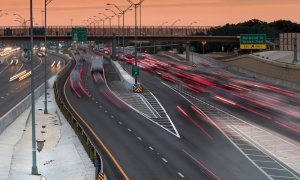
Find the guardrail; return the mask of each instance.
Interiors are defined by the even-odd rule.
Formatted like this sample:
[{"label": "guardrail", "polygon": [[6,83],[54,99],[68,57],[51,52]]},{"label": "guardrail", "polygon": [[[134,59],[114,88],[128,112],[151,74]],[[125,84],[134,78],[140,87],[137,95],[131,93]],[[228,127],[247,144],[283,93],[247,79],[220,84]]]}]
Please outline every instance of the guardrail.
[{"label": "guardrail", "polygon": [[[74,66],[76,62],[72,60],[67,62],[67,64],[65,68],[59,73],[57,79],[54,84],[54,88],[55,98],[58,106],[62,113],[69,123],[74,130],[82,144],[88,155],[91,160],[95,166],[97,170],[96,171],[96,177],[98,177],[98,174],[102,174],[103,172],[103,162],[100,155],[99,151],[96,148],[95,144],[92,139],[84,129],[80,122],[78,117],[77,116],[65,102],[65,99],[60,92],[62,92],[63,88],[63,84],[67,79],[70,72]],[[64,57],[69,60],[67,56]]]}]

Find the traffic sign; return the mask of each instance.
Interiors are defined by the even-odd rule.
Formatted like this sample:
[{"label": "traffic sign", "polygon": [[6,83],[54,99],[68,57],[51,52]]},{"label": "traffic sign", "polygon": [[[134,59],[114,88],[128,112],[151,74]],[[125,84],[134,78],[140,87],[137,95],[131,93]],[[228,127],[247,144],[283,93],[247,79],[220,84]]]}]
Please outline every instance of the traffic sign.
[{"label": "traffic sign", "polygon": [[134,65],[133,67],[132,65],[132,76],[136,76],[134,77],[139,76],[139,67]]},{"label": "traffic sign", "polygon": [[86,42],[87,40],[87,29],[85,28],[72,28],[72,41],[81,42]]},{"label": "traffic sign", "polygon": [[240,48],[243,49],[265,49],[267,48],[266,43],[266,34],[241,34],[240,37]]},{"label": "traffic sign", "polygon": [[104,180],[105,178],[105,177],[104,173],[100,173],[99,171],[98,176],[98,178],[96,179],[100,180]]},{"label": "traffic sign", "polygon": [[242,49],[266,49],[266,47],[267,49],[266,44],[241,44],[240,47]]},{"label": "traffic sign", "polygon": [[135,87],[134,92],[137,93],[141,93],[142,92],[142,88],[138,86],[139,87]]}]

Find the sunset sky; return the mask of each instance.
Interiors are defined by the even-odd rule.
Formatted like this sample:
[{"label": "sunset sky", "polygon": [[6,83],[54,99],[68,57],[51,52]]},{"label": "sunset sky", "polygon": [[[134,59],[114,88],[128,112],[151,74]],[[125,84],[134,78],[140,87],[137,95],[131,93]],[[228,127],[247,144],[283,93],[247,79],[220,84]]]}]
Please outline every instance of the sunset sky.
[{"label": "sunset sky", "polygon": [[[207,26],[223,25],[227,23],[235,23],[244,21],[255,18],[268,22],[280,19],[285,19],[300,23],[300,0],[145,0],[142,7],[142,21],[143,25],[161,25],[163,22],[168,21],[168,26],[178,19],[182,20],[175,25],[185,26],[194,21],[198,23],[193,25]],[[100,12],[105,13],[108,15],[114,15],[110,12],[104,10],[109,6],[105,6],[106,3],[115,3],[124,9],[130,5],[126,0],[54,0],[48,6],[47,20],[49,25],[71,25],[71,18],[74,25],[83,25],[83,20],[98,14]],[[6,26],[19,25],[19,23],[14,21],[16,17],[11,14],[18,13],[27,20],[29,17],[29,0],[1,0],[0,10],[2,10],[10,14],[0,17],[0,26]],[[33,0],[34,4],[34,24],[42,25],[42,13],[44,0]],[[132,25],[134,22],[134,11],[126,13],[125,17],[126,25]],[[112,20],[112,24],[117,24],[117,17]],[[138,2],[140,0],[131,0],[134,2]]]}]

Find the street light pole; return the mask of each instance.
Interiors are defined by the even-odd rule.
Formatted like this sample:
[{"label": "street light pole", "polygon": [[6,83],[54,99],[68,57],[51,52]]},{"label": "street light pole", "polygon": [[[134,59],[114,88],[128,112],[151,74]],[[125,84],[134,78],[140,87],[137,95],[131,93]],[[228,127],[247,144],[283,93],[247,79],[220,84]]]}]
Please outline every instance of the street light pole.
[{"label": "street light pole", "polygon": [[[145,0],[140,0],[140,2],[136,4],[135,4],[129,0],[127,0],[133,7],[134,5],[135,11],[135,65],[137,68],[137,57],[138,59],[137,54],[137,9],[140,4],[141,6],[141,3]],[[135,77],[135,87],[137,87],[138,86],[137,77],[136,75]]]},{"label": "street light pole", "polygon": [[140,34],[141,36],[142,28],[141,30],[142,24],[142,0],[140,0]]},{"label": "street light pole", "polygon": [[33,51],[33,5],[32,0],[30,0],[30,52],[31,70],[31,96],[32,110],[31,108],[32,114],[32,165],[31,174],[34,175],[38,175],[38,170],[36,162],[36,143],[35,117],[35,102],[34,83],[34,70]]},{"label": "street light pole", "polygon": [[44,52],[45,50],[44,63],[44,87],[45,85],[44,92],[44,102],[45,100],[44,106],[45,104],[44,110],[44,114],[48,114],[47,105],[47,5],[51,3],[53,1],[51,0],[45,0],[44,3],[44,11],[45,15],[44,19],[45,23],[44,30],[44,45],[45,49]]},{"label": "street light pole", "polygon": [[103,14],[101,15],[105,16],[106,19],[109,19],[110,32],[112,35],[111,22],[111,18],[113,17],[110,17],[103,13],[97,13],[99,14]]},{"label": "street light pole", "polygon": [[188,26],[189,27],[193,26],[192,25],[197,23],[197,21],[195,21],[191,22]]},{"label": "street light pole", "polygon": [[119,14],[122,14],[123,23],[122,26],[122,36],[123,36],[122,40],[122,44],[123,48],[122,47],[123,54],[124,56],[125,52],[125,13],[129,10],[133,10],[129,8],[131,8],[131,7],[130,5],[127,9],[123,10],[121,8],[114,4],[111,4],[107,3],[109,4],[105,4],[109,6],[112,5],[121,13]]},{"label": "street light pole", "polygon": [[[137,9],[138,5],[135,4],[134,6],[135,10],[135,66],[137,66],[137,57],[138,59],[137,54]],[[137,87],[137,76],[135,76],[135,84]]]},{"label": "street light pole", "polygon": [[120,15],[115,12],[114,10],[110,9],[106,9],[104,10],[108,10],[112,12],[113,12],[114,15],[118,17],[118,40],[117,44],[119,45],[119,41],[120,27]]},{"label": "street light pole", "polygon": [[181,21],[181,19],[178,19],[172,23],[171,26],[174,26],[177,22]]}]

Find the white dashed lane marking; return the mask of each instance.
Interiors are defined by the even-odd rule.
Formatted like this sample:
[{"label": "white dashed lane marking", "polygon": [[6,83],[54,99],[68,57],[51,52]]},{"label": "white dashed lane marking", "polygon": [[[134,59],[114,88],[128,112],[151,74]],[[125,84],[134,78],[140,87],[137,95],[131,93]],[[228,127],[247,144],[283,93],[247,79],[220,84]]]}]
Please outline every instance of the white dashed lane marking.
[{"label": "white dashed lane marking", "polygon": [[176,173],[182,178],[184,178],[184,175],[180,172]]},{"label": "white dashed lane marking", "polygon": [[166,163],[169,162],[164,158],[161,159]]}]

